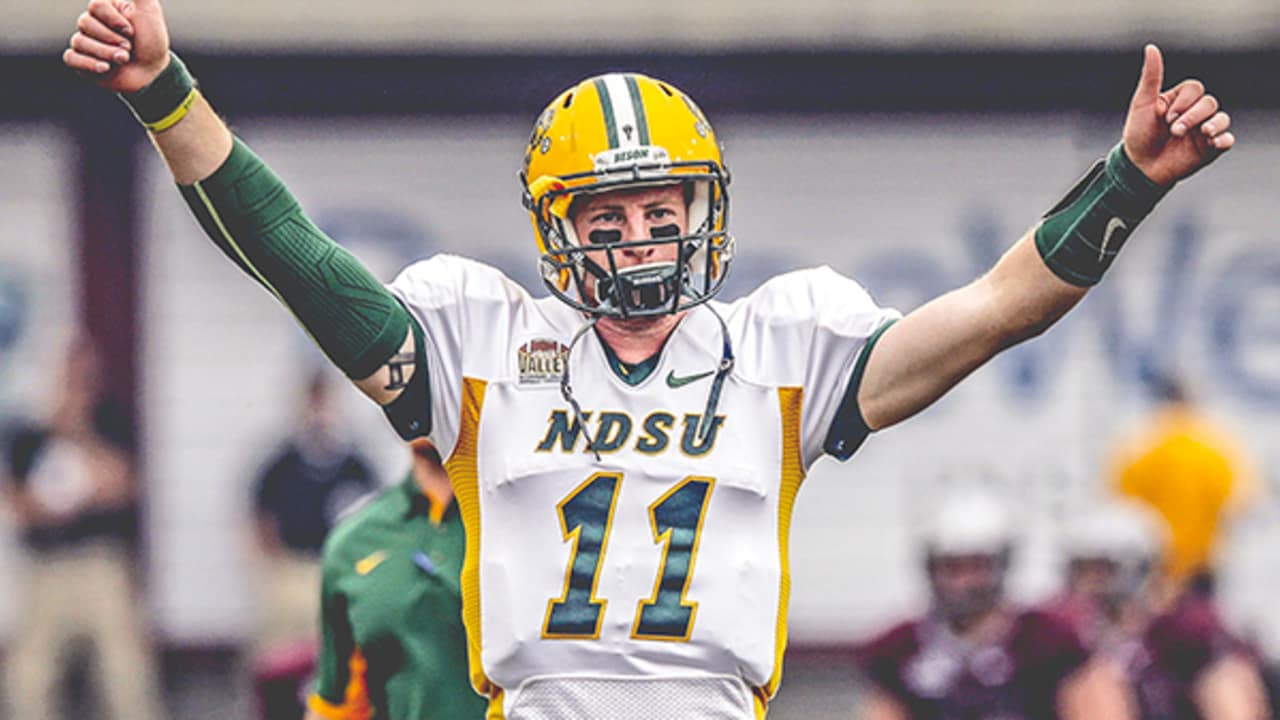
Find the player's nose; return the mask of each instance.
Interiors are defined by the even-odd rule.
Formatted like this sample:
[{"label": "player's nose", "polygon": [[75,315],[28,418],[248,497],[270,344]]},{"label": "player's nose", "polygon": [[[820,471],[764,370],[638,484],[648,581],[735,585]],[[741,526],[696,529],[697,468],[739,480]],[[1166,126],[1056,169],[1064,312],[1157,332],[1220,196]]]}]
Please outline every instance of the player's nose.
[{"label": "player's nose", "polygon": [[[645,240],[650,238],[650,229],[642,210],[627,212],[627,216],[623,231],[623,241],[627,242]],[[624,252],[626,255],[640,259],[648,258],[654,252],[654,246],[649,245],[626,248]]]}]

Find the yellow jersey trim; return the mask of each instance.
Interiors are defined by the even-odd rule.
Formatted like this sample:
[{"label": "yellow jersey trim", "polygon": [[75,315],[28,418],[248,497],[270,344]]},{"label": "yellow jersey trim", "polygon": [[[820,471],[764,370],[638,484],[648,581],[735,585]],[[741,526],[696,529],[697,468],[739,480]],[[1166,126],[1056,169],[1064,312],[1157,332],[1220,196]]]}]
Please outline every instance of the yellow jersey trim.
[{"label": "yellow jersey trim", "polygon": [[484,675],[481,651],[482,645],[479,566],[481,527],[478,479],[478,432],[487,384],[484,380],[464,376],[459,432],[455,446],[445,466],[452,485],[465,530],[465,555],[461,575],[462,617],[467,637],[470,680],[475,690],[491,699],[488,717],[494,718],[494,703],[498,705],[497,717],[501,717],[501,691]]},{"label": "yellow jersey trim", "polygon": [[775,661],[772,676],[756,695],[757,717],[763,718],[767,708],[767,702],[776,692],[780,684],[784,655],[787,644],[787,618],[791,585],[789,562],[789,544],[790,528],[796,496],[805,476],[801,452],[801,415],[803,404],[803,389],[798,387],[782,387],[778,389],[781,425],[781,453],[778,522],[780,561],[780,588],[776,632]]}]

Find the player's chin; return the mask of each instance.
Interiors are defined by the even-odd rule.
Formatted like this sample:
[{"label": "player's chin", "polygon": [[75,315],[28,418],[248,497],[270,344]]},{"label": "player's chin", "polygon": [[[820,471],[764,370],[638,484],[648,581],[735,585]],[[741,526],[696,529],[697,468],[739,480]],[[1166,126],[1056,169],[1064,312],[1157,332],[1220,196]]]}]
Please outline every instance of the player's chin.
[{"label": "player's chin", "polygon": [[684,314],[684,310],[675,314],[666,313],[655,315],[627,318],[608,317],[601,320],[602,323],[610,324],[619,329],[627,332],[636,334],[650,332],[675,325]]}]

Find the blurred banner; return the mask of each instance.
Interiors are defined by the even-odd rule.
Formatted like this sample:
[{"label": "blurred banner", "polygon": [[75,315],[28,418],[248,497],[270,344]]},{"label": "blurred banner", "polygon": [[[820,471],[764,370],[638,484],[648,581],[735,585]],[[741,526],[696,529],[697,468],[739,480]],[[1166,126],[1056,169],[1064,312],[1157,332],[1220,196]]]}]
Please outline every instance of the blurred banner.
[{"label": "blurred banner", "polygon": [[[11,124],[0,135],[0,222],[0,442],[6,435],[5,428],[25,417],[42,418],[49,409],[44,403],[58,377],[48,369],[60,365],[75,317],[79,277],[75,259],[73,200],[67,178],[74,177],[69,138],[48,126]],[[0,577],[15,578],[16,545],[8,506],[0,501]],[[0,597],[0,637],[4,637],[14,621],[13,593],[1,592]],[[6,449],[0,449],[0,462],[5,460]]]},{"label": "blurred banner", "polygon": [[[1247,140],[1240,150],[1174,192],[1145,224],[1104,285],[1049,334],[1000,358],[922,416],[872,439],[849,464],[822,461],[805,484],[793,529],[792,638],[799,643],[845,641],[911,607],[923,597],[921,563],[910,533],[938,488],[952,482],[987,482],[1014,504],[1024,524],[1014,587],[1024,598],[1048,591],[1060,570],[1054,547],[1062,518],[1098,493],[1111,448],[1150,408],[1140,377],[1153,371],[1177,371],[1189,378],[1195,396],[1257,455],[1269,487],[1279,483],[1280,375],[1280,243],[1276,242],[1274,168],[1280,166],[1280,117],[1260,115],[1236,118]],[[1119,118],[990,115],[979,117],[862,116],[784,122],[730,117],[716,119],[733,175],[731,224],[740,247],[725,299],[741,295],[773,273],[824,263],[863,282],[881,302],[905,310],[976,277],[1061,196],[1118,135]],[[273,298],[234,268],[199,232],[158,161],[142,161],[145,241],[145,394],[152,584],[161,634],[182,641],[240,638],[253,615],[247,553],[248,489],[256,458],[288,429],[296,390],[318,355]],[[535,247],[514,174],[529,130],[523,122],[458,119],[450,121],[245,122],[240,132],[290,185],[312,218],[389,280],[406,262],[438,252],[459,253],[497,265],[539,296]],[[1264,610],[1280,592],[1280,570],[1268,549],[1280,542],[1275,492],[1236,527],[1224,560],[1225,598],[1239,621],[1257,626],[1264,637],[1280,637],[1280,617]],[[351,392],[348,422],[380,453],[389,480],[404,458],[378,411]]]},{"label": "blurred banner", "polygon": [[[1133,48],[1152,40],[1188,47],[1217,48],[1263,48],[1280,38],[1280,7],[1272,0],[1220,0],[1214,3],[1184,0],[1085,0],[1053,5],[1007,0],[911,0],[794,0],[785,4],[769,0],[651,0],[641,3],[604,3],[585,0],[490,0],[480,3],[339,2],[335,0],[220,1],[170,0],[164,3],[179,48],[357,50],[384,49],[445,50],[508,49],[570,51],[656,47],[713,50],[729,48],[795,46],[884,49],[919,48]],[[0,51],[63,43],[83,2],[16,3],[7,13],[8,30],[0,41]]]}]

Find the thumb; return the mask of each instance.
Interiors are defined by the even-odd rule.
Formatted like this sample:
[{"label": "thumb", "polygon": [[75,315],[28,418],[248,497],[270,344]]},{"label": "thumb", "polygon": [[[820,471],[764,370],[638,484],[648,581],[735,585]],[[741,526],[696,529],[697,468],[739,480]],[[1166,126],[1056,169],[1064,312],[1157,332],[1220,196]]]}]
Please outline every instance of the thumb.
[{"label": "thumb", "polygon": [[159,7],[159,0],[114,0],[115,4],[124,15],[131,20],[140,15],[150,15],[155,13]]},{"label": "thumb", "polygon": [[1132,106],[1142,106],[1155,103],[1159,95],[1163,77],[1163,62],[1160,50],[1153,44],[1147,44],[1144,49],[1144,60],[1138,84],[1132,99]]}]

